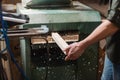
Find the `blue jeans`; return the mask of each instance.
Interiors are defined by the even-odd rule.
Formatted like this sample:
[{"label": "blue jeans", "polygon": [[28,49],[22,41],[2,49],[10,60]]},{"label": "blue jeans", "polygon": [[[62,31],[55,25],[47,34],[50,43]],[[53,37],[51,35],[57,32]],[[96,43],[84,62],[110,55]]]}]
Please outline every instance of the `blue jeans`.
[{"label": "blue jeans", "polygon": [[106,54],[105,59],[104,66],[102,75],[101,80],[120,80],[120,64],[115,64],[110,61],[107,56]]}]

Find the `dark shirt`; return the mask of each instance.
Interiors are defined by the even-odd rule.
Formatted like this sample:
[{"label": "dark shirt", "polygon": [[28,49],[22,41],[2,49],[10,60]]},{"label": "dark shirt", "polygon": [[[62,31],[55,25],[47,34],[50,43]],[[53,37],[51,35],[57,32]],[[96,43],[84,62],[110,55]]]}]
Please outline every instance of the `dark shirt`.
[{"label": "dark shirt", "polygon": [[[108,57],[113,63],[120,64],[120,30],[119,30],[113,35],[108,37],[107,39],[106,52]],[[111,21],[112,23],[116,25],[116,27],[119,27],[120,29],[120,9],[119,11],[120,5],[120,0],[111,0],[110,2],[110,6],[108,11],[108,15],[107,19]]]},{"label": "dark shirt", "polygon": [[108,19],[112,22],[119,27],[120,27],[120,0],[111,0],[110,2],[110,6],[108,11],[108,15],[107,19]]}]

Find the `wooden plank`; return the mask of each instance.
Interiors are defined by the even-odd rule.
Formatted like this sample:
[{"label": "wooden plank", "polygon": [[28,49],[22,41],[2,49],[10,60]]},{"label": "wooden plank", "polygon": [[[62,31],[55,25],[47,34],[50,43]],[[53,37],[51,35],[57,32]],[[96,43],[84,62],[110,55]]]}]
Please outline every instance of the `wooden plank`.
[{"label": "wooden plank", "polygon": [[[52,33],[52,37],[53,39],[60,48],[62,50],[63,50],[68,47],[68,45],[61,36],[57,33]],[[64,54],[66,54],[65,51]]]},{"label": "wooden plank", "polygon": [[[5,73],[6,71],[6,75],[8,79],[8,80],[12,80],[12,77],[10,67],[10,63],[7,50],[3,53],[7,58],[7,60],[4,60],[2,57],[2,63]],[[0,48],[1,51],[6,48],[6,44],[4,40],[2,41],[0,41],[0,47],[1,49]]]},{"label": "wooden plank", "polygon": [[[35,36],[31,37],[31,43],[34,44],[42,44],[47,42],[42,38],[45,38],[48,42],[49,43],[55,43],[55,42],[52,37],[51,35],[47,35],[43,36]],[[79,40],[79,35],[76,31],[76,33],[71,32],[69,33],[65,33],[67,34],[62,33],[61,37],[67,42],[75,42]],[[64,35],[63,36],[63,34],[64,34]]]}]

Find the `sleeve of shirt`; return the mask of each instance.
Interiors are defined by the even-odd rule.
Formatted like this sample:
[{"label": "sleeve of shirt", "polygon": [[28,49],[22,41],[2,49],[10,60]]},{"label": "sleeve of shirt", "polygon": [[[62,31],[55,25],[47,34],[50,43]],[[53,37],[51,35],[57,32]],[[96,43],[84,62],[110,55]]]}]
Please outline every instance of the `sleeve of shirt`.
[{"label": "sleeve of shirt", "polygon": [[107,19],[109,20],[116,25],[116,26],[120,28],[120,1],[118,0],[113,0],[113,1],[109,10]]}]

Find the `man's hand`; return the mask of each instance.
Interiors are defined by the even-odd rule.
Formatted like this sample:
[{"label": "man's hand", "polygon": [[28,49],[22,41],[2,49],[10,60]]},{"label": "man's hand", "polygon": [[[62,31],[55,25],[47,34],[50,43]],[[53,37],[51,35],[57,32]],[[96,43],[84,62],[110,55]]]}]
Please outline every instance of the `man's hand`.
[{"label": "man's hand", "polygon": [[69,45],[64,51],[66,52],[66,56],[65,59],[66,61],[71,60],[75,60],[79,58],[81,56],[85,49],[85,46],[83,42],[82,44],[82,40],[81,42],[76,42]]}]

